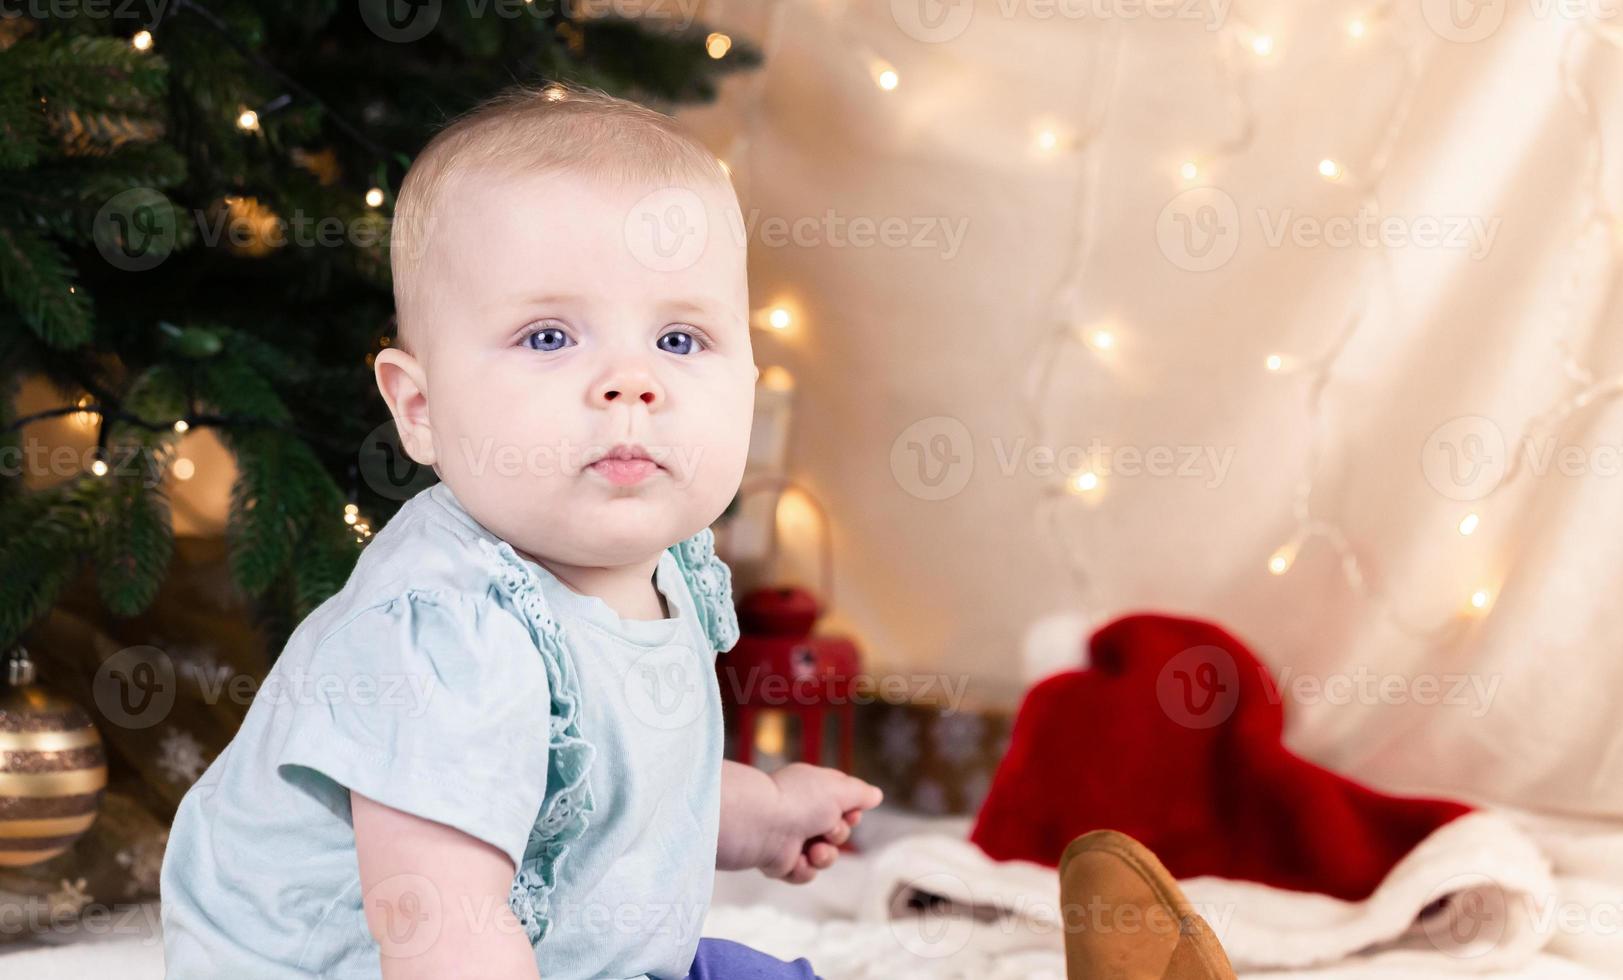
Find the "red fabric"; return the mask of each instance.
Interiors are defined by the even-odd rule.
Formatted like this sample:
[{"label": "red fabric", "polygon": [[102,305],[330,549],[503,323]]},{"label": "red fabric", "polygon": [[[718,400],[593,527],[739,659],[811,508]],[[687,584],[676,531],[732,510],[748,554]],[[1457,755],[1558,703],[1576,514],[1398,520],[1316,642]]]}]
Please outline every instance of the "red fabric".
[{"label": "red fabric", "polygon": [[1115,828],[1143,842],[1179,878],[1211,874],[1352,900],[1366,899],[1397,861],[1434,830],[1470,810],[1457,802],[1387,797],[1292,754],[1282,746],[1283,708],[1275,683],[1245,645],[1212,623],[1156,615],[1134,615],[1110,623],[1091,637],[1088,668],[1044,678],[1027,693],[1014,724],[1009,750],[1000,764],[970,838],[994,860],[1022,859],[1053,866],[1074,837],[1095,829]]}]

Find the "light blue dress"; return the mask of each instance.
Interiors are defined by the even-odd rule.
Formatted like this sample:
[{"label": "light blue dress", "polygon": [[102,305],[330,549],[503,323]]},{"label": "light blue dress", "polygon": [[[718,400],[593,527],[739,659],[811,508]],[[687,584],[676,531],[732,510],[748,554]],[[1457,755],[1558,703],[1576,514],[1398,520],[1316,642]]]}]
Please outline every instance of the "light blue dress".
[{"label": "light blue dress", "polygon": [[[531,941],[543,980],[682,978],[691,966],[712,891],[719,817],[723,722],[713,659],[738,639],[729,568],[715,555],[710,528],[662,552],[654,579],[673,616],[658,621],[623,620],[600,598],[576,593],[476,522],[442,483],[408,500],[366,547],[345,587],[301,622],[258,692],[237,735],[186,794],[177,812],[160,874],[167,977],[248,980],[381,978],[380,952],[364,919],[348,790],[455,828],[498,847],[517,867],[509,902]],[[405,950],[421,911],[402,901],[385,907]]]}]

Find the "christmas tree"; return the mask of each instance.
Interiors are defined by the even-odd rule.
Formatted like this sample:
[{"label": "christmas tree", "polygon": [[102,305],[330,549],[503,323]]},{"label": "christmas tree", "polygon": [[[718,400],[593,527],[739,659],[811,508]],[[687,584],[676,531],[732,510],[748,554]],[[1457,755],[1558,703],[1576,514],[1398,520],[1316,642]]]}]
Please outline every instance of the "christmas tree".
[{"label": "christmas tree", "polygon": [[[150,605],[165,577],[174,543],[164,480],[182,432],[212,428],[236,460],[227,534],[231,575],[274,640],[342,585],[369,530],[358,512],[384,519],[405,497],[368,478],[367,465],[387,466],[388,415],[372,381],[371,354],[390,342],[392,307],[387,246],[392,190],[437,125],[506,85],[561,80],[596,87],[664,109],[713,98],[720,75],[759,63],[757,52],[651,6],[635,21],[594,15],[591,4],[471,0],[465,3],[313,0],[154,0],[65,5],[63,17],[34,13],[0,19],[0,376],[0,650],[10,648],[78,581],[91,582],[107,610],[127,617]],[[97,447],[70,477],[30,481],[29,425],[71,412],[92,421]],[[43,378],[63,402],[58,408],[19,416],[15,400],[23,378]]]}]

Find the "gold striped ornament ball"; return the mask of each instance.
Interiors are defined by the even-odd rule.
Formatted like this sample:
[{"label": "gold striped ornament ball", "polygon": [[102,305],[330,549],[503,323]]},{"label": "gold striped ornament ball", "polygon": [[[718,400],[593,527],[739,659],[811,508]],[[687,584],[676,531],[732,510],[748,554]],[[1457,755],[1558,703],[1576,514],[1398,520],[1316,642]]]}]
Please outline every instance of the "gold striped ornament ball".
[{"label": "gold striped ornament ball", "polygon": [[95,821],[107,781],[106,760],[102,740],[87,713],[74,703],[48,693],[34,684],[35,668],[26,651],[18,647],[5,662],[5,686],[0,689],[0,867],[20,867],[45,861],[66,851]]}]

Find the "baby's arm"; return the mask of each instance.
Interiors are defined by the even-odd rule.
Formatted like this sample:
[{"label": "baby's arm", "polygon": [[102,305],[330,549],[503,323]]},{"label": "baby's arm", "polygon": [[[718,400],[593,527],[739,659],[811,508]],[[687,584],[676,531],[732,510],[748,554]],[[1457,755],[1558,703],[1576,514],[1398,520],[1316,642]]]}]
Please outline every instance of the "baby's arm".
[{"label": "baby's arm", "polygon": [[444,824],[399,811],[351,791],[353,821],[366,921],[381,950],[383,980],[439,980],[444,977],[462,976],[511,980],[539,980],[538,967],[526,933],[507,903],[515,871],[511,859],[494,846]]},{"label": "baby's arm", "polygon": [[860,779],[829,768],[794,762],[770,774],[728,759],[722,766],[722,794],[716,867],[722,870],[758,869],[769,876],[800,884],[811,880],[819,871],[831,865],[864,811],[879,804],[882,791]]}]

